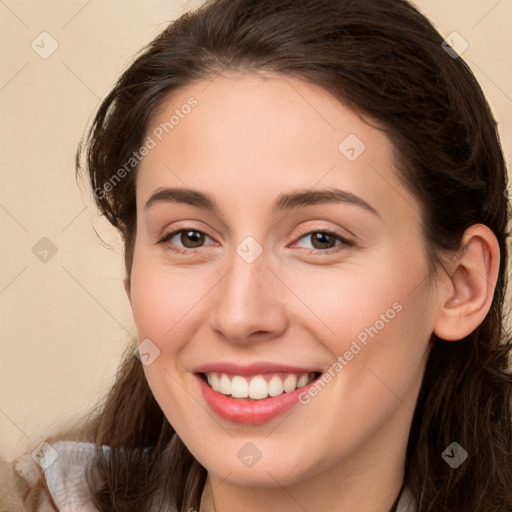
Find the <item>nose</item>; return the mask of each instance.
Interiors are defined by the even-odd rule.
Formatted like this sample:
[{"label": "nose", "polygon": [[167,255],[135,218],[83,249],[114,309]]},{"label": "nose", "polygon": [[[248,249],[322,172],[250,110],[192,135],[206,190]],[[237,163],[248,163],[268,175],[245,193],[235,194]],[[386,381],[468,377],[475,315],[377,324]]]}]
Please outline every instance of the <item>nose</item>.
[{"label": "nose", "polygon": [[269,263],[263,252],[255,261],[247,262],[235,252],[230,261],[230,267],[215,287],[212,301],[211,328],[228,341],[240,344],[254,343],[256,341],[266,341],[279,336],[287,329],[287,314],[285,304],[287,288],[276,272],[269,267]]}]

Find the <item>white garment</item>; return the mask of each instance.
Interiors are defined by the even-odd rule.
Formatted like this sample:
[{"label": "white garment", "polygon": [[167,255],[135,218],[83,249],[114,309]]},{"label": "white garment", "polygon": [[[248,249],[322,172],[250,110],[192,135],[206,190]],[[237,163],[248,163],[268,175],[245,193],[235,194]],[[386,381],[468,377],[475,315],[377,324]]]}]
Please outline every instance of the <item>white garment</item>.
[{"label": "white garment", "polygon": [[[46,443],[42,445],[37,457],[36,457],[43,469],[47,485],[51,495],[60,512],[98,512],[97,508],[93,506],[90,499],[91,495],[85,476],[86,469],[90,464],[94,455],[95,447],[93,443],[70,441],[58,441],[50,445]],[[15,464],[15,468],[26,480],[32,484],[36,482],[39,476],[38,462],[29,453],[18,458]],[[416,503],[408,489],[404,488],[398,504],[397,512],[416,512]],[[53,512],[53,508],[46,496],[41,503],[38,512]],[[107,452],[109,447],[103,447]]]},{"label": "white garment", "polygon": [[[95,451],[95,445],[91,443],[70,441],[58,441],[51,445],[44,443],[39,450],[36,457],[32,457],[32,454],[26,454],[16,460],[15,468],[29,483],[34,484],[40,476],[39,464],[43,470],[46,483],[52,498],[60,512],[98,512],[97,508],[91,504],[91,493],[86,478],[86,469],[92,461]],[[47,497],[43,496],[38,512],[54,511]],[[99,489],[98,482],[92,481],[98,485],[95,491]],[[109,447],[102,447],[108,451]]]}]

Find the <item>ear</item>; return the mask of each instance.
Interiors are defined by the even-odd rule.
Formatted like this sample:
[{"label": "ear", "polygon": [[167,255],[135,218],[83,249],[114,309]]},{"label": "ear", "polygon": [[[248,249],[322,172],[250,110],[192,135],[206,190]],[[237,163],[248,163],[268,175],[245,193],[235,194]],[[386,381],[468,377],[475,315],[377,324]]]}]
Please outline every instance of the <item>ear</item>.
[{"label": "ear", "polygon": [[476,224],[466,230],[463,237],[461,251],[445,268],[449,277],[439,286],[439,306],[438,313],[434,327],[434,332],[439,338],[449,341],[454,341],[462,339],[476,329],[486,317],[491,305],[497,281],[500,259],[500,253],[499,244],[494,234],[486,225]]}]

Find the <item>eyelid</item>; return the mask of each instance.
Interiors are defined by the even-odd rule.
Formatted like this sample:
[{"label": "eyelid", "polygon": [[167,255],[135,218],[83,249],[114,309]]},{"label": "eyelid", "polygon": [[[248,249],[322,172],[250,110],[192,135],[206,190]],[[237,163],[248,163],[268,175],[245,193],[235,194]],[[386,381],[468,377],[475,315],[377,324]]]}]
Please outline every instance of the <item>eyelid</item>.
[{"label": "eyelid", "polygon": [[171,238],[175,235],[182,231],[196,231],[201,233],[216,241],[215,238],[209,235],[208,231],[202,227],[198,227],[191,224],[191,222],[197,222],[192,220],[190,221],[184,221],[183,224],[179,223],[173,225],[170,231],[167,224],[160,232],[163,234],[157,236],[157,244],[161,242],[165,239]]},{"label": "eyelid", "polygon": [[338,230],[332,228],[314,227],[310,227],[299,231],[299,232],[292,246],[293,247],[303,238],[308,235],[312,235],[314,233],[326,233],[333,236],[342,243],[329,248],[325,249],[316,249],[302,248],[307,251],[309,255],[319,255],[327,257],[339,254],[342,251],[356,246],[356,243]]},{"label": "eyelid", "polygon": [[[322,253],[326,255],[334,253],[343,248],[343,246],[348,247],[354,246],[356,244],[352,240],[338,230],[333,228],[317,227],[309,227],[299,229],[296,235],[292,246],[307,235],[315,233],[327,233],[336,236],[342,243],[333,247],[324,250],[318,249],[307,249],[309,253],[322,254]],[[194,227],[190,225],[176,227],[171,231],[161,236],[157,242],[157,245],[168,241],[178,234],[184,231],[195,231],[204,235],[217,243],[215,239],[209,235],[206,231]],[[189,249],[187,248],[183,249],[174,247],[170,249],[181,254],[185,253],[194,254],[203,250],[205,246]]]},{"label": "eyelid", "polygon": [[299,228],[297,235],[297,240],[305,236],[306,235],[320,232],[323,233],[330,233],[335,235],[341,239],[344,242],[348,244],[354,244],[350,237],[342,233],[342,232],[335,228],[319,227],[312,226],[305,228]]},{"label": "eyelid", "polygon": [[[173,238],[178,234],[182,232],[189,231],[194,231],[200,233],[204,235],[212,240],[217,243],[215,239],[208,234],[205,230],[196,228],[189,225],[181,227],[177,227],[167,233],[164,234],[157,239],[156,245],[162,244],[167,242]],[[184,253],[186,252],[192,254],[203,249],[205,246],[194,249],[190,249],[172,248],[178,252]],[[213,245],[212,243],[208,245]]]}]

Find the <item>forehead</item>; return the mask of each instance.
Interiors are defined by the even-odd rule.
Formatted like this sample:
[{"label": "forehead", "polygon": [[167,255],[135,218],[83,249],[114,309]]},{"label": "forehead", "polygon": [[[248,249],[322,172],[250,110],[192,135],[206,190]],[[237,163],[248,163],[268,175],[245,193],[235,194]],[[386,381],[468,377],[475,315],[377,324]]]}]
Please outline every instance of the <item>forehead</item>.
[{"label": "forehead", "polygon": [[273,201],[280,192],[292,189],[340,187],[362,196],[377,208],[394,209],[397,219],[416,207],[416,200],[401,186],[394,164],[393,147],[385,133],[371,126],[322,88],[288,76],[251,74],[223,74],[208,80],[194,82],[169,96],[152,118],[145,135],[154,138],[155,146],[139,165],[137,180],[138,203],[144,200],[158,187],[189,187],[211,191],[221,204],[228,200],[234,209],[247,207],[247,199],[256,196]]},{"label": "forehead", "polygon": [[[357,115],[320,87],[287,76],[252,74],[223,74],[210,79],[193,83],[173,93],[161,106],[153,117],[147,133],[160,130],[164,139],[159,149],[169,148],[180,149],[180,154],[190,152],[187,157],[208,153],[226,160],[243,161],[245,168],[250,157],[257,165],[257,159],[265,156],[284,157],[288,160],[303,159],[308,156],[315,158],[320,151],[327,157],[339,157],[339,143],[348,135],[356,136],[381,154],[389,149],[389,142],[385,136],[361,120]],[[187,107],[190,97],[198,103],[192,110]],[[161,152],[152,151],[154,157]]]}]

